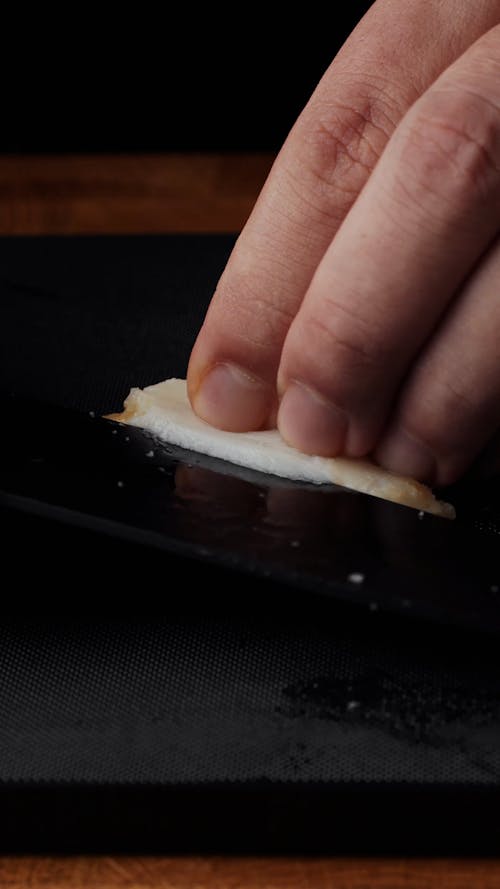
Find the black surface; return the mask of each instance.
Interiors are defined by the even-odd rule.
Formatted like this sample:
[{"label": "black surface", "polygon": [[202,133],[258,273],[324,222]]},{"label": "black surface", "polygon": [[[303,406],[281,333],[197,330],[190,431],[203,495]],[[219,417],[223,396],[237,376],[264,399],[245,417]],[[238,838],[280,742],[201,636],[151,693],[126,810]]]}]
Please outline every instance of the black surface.
[{"label": "black surface", "polygon": [[[500,680],[498,649],[497,490],[459,491],[460,519],[454,524],[348,492],[324,492],[268,479],[153,443],[140,430],[117,428],[97,415],[118,406],[129,387],[184,372],[191,342],[231,243],[227,238],[6,239],[0,242],[2,378],[9,393],[2,401],[3,430],[0,445],[2,559],[7,592],[0,634],[0,847],[4,850],[183,850],[499,852]],[[360,586],[346,580],[353,570],[366,574]]]},{"label": "black surface", "polygon": [[497,535],[476,527],[475,517],[489,514],[488,505],[500,499],[500,484],[489,482],[478,503],[461,495],[458,520],[452,522],[332,486],[325,488],[277,479],[161,443],[145,432],[95,417],[15,398],[6,398],[0,404],[5,430],[0,442],[0,491],[4,504],[26,513],[43,516],[199,560],[260,577],[270,577],[289,586],[342,599],[376,613],[380,609],[499,634],[500,630],[500,572]]},{"label": "black surface", "polygon": [[123,399],[133,385],[143,386],[173,375],[185,375],[190,349],[212,292],[234,240],[231,236],[204,236],[68,238],[0,238],[0,380],[3,391],[57,405],[100,414],[121,407]]},{"label": "black surface", "polygon": [[332,0],[327,11],[320,7],[296,16],[286,9],[277,17],[265,15],[263,9],[236,10],[233,18],[227,8],[213,5],[193,9],[171,4],[158,21],[147,10],[137,7],[131,13],[100,10],[98,18],[79,16],[77,30],[58,19],[53,28],[45,10],[40,24],[22,29],[22,40],[5,41],[0,62],[0,75],[8,87],[3,92],[1,152],[58,151],[235,150],[278,149],[327,66],[370,3],[366,0]]}]

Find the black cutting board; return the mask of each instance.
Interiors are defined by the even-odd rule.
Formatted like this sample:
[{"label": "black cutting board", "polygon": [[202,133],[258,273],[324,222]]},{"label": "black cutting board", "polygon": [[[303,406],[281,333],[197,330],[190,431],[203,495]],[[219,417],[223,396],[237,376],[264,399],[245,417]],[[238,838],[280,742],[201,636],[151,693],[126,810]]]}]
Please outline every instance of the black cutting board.
[{"label": "black cutting board", "polygon": [[499,571],[496,526],[498,484],[454,492],[460,516],[454,524],[346,491],[325,491],[272,479],[157,444],[141,431],[113,427],[98,415],[118,407],[130,387],[185,373],[189,349],[233,239],[203,236],[154,238],[6,239],[0,242],[1,349],[3,396],[0,483],[9,610],[35,610],[37,618],[5,617],[0,628],[0,816],[0,844],[6,849],[104,849],[448,851],[498,850],[500,765]]}]

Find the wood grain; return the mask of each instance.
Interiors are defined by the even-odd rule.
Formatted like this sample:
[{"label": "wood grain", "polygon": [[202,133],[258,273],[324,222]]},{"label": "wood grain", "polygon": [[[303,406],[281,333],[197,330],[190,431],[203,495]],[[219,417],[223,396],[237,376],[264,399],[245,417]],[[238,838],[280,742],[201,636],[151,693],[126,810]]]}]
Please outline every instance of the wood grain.
[{"label": "wood grain", "polygon": [[240,230],[249,214],[273,161],[273,154],[220,154],[108,155],[66,156],[0,157],[0,234],[77,234],[190,232],[194,231],[219,232]]},{"label": "wood grain", "polygon": [[167,858],[153,858],[90,857],[86,858],[16,858],[0,860],[0,886],[4,889],[90,889],[196,889],[439,889],[497,889],[500,885],[500,865],[496,862],[437,860],[428,861],[396,860],[307,859]]},{"label": "wood grain", "polygon": [[[0,234],[65,234],[144,233],[239,230],[247,217],[273,161],[271,154],[171,154],[130,156],[0,157]],[[0,860],[0,889],[163,889],[500,889],[500,861],[460,860],[287,859],[82,857],[7,857]]]}]

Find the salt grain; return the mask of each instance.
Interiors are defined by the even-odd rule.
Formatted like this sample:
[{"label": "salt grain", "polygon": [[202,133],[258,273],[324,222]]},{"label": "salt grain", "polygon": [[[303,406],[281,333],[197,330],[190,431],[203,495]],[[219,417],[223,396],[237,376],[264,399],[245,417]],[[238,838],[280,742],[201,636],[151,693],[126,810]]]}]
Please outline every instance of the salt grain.
[{"label": "salt grain", "polygon": [[124,482],[120,480],[118,482],[117,480],[117,485],[119,488],[123,488],[124,486]]},{"label": "salt grain", "polygon": [[371,612],[375,612],[378,611],[379,607],[378,603],[376,602],[370,602],[369,605],[369,609]]},{"label": "salt grain", "polygon": [[360,702],[358,701],[352,700],[347,703],[347,711],[351,712],[352,711],[356,709],[360,706]]},{"label": "salt grain", "polygon": [[293,540],[289,543],[292,548],[296,548],[300,547],[300,541],[298,540]]},{"label": "salt grain", "polygon": [[365,575],[359,572],[353,572],[348,575],[348,581],[354,584],[362,584],[365,578]]},{"label": "salt grain", "polygon": [[155,451],[151,450],[147,452],[146,452],[145,456],[149,458],[155,457],[154,456],[154,452]]},{"label": "salt grain", "polygon": [[421,510],[418,513],[418,519],[422,520],[424,517],[425,516],[425,512]]},{"label": "salt grain", "polygon": [[91,418],[95,418],[95,412],[93,411],[89,411],[89,415]]}]

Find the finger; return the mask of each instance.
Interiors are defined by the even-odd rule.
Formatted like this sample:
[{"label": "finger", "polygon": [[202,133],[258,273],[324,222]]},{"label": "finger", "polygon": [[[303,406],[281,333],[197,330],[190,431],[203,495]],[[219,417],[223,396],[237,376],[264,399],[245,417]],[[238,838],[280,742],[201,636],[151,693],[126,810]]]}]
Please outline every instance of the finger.
[{"label": "finger", "polygon": [[[397,391],[421,347],[429,337],[454,294],[495,235],[500,219],[500,27],[495,27],[451,66],[410,110],[392,138],[377,167],[320,264],[284,346],[279,378],[284,394],[277,422],[286,441],[302,450],[327,456],[342,452],[356,458],[372,451],[385,423]],[[423,465],[416,475],[426,476]]]},{"label": "finger", "polygon": [[[242,430],[263,426],[275,402],[275,380],[284,339],[321,257],[375,165],[395,127],[409,106],[459,52],[491,23],[495,4],[486,0],[475,4],[454,0],[447,4],[446,40],[431,40],[429,32],[444,25],[441,0],[412,4],[401,17],[399,0],[380,0],[370,10],[332,64],[290,134],[224,272],[192,354],[188,372],[189,393],[195,411],[206,420],[225,429]],[[401,70],[400,46],[411,61],[411,69]]]},{"label": "finger", "polygon": [[498,358],[498,332],[500,328],[500,238],[468,283],[460,297],[452,306],[433,339],[417,363],[403,391],[396,415],[376,451],[376,459],[388,469],[421,477],[436,485],[447,485],[457,480],[500,426],[500,366]]}]

